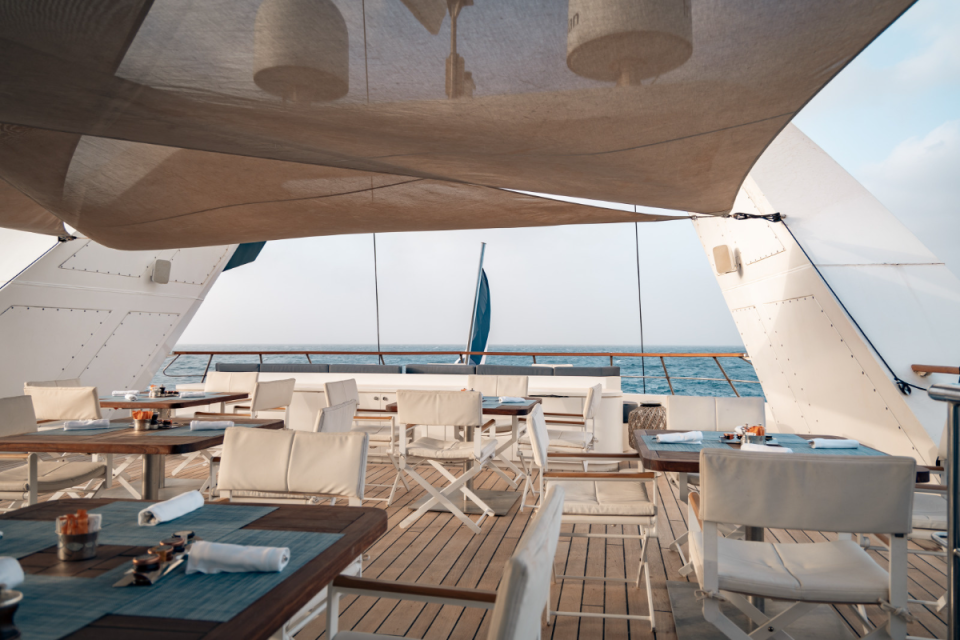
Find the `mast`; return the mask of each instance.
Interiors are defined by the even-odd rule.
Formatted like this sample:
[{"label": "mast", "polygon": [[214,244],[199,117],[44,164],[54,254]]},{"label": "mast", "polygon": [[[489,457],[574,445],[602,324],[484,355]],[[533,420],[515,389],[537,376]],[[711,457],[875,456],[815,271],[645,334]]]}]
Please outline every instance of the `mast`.
[{"label": "mast", "polygon": [[[483,262],[486,243],[482,241],[479,262],[477,279],[474,299],[472,307],[470,322],[470,326],[466,343],[466,350],[468,353],[471,349],[476,319],[477,310],[483,270]],[[469,355],[465,357],[465,363],[469,363],[470,359]]]}]

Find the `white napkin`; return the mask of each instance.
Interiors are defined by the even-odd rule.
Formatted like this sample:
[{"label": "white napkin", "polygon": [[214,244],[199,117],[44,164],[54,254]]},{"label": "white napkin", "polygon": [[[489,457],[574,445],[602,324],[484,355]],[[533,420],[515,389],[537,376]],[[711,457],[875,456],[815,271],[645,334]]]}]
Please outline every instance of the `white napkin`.
[{"label": "white napkin", "polygon": [[204,503],[203,495],[198,491],[194,490],[177,496],[169,500],[157,503],[139,512],[138,521],[139,526],[155,526],[160,523],[173,520],[202,507]]},{"label": "white napkin", "polygon": [[186,569],[186,574],[199,573],[210,574],[252,572],[281,572],[290,561],[290,549],[285,547],[260,547],[198,541],[191,546]]},{"label": "white napkin", "polygon": [[830,439],[816,438],[809,441],[813,448],[828,449],[855,449],[859,448],[859,442],[852,439]]},{"label": "white napkin", "polygon": [[204,397],[206,392],[201,391],[179,391],[179,397],[183,398]]},{"label": "white napkin", "polygon": [[0,584],[8,589],[13,589],[24,581],[24,573],[20,564],[14,557],[0,557]]},{"label": "white napkin", "polygon": [[522,397],[516,397],[502,396],[498,398],[499,403],[525,403],[526,399]]},{"label": "white napkin", "polygon": [[662,443],[685,443],[698,444],[703,440],[703,435],[701,431],[693,431],[684,433],[657,434],[657,442]]},{"label": "white napkin", "polygon": [[119,397],[125,397],[131,394],[135,396],[140,392],[138,390],[114,390],[111,395]]},{"label": "white napkin", "polygon": [[131,393],[124,396],[125,400],[130,401],[135,401],[138,399],[138,395],[134,393]]},{"label": "white napkin", "polygon": [[736,426],[734,430],[736,434],[742,436],[745,434],[746,430],[748,427],[745,425],[739,425],[741,426]]},{"label": "white napkin", "polygon": [[190,430],[194,431],[203,430],[221,430],[235,426],[234,421],[211,421],[193,420],[190,424]]},{"label": "white napkin", "polygon": [[78,420],[66,421],[63,426],[64,430],[100,429],[110,427],[110,420],[105,418],[101,419],[92,420]]},{"label": "white napkin", "polygon": [[745,443],[740,446],[741,451],[763,452],[784,453],[792,453],[792,450],[784,447],[769,446],[765,445],[750,443]]}]

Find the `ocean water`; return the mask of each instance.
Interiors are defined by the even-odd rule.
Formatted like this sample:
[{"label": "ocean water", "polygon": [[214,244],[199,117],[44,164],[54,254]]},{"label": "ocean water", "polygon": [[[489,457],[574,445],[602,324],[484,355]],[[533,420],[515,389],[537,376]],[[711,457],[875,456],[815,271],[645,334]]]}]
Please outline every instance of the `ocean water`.
[{"label": "ocean water", "polygon": [[[734,392],[713,358],[665,357],[664,361],[676,395],[733,396]],[[622,390],[635,393],[669,394],[670,390],[659,358],[631,358],[614,356],[613,364],[621,368]],[[209,370],[214,370],[216,362],[259,362],[257,351],[376,351],[375,345],[363,344],[339,345],[249,345],[199,345],[181,344],[176,350],[249,351],[250,355],[215,355]],[[154,384],[173,384],[200,381],[207,363],[208,356],[182,356],[164,372],[173,359],[172,355],[153,379]],[[641,352],[638,345],[573,346],[541,345],[494,345],[487,348],[491,351],[518,352],[594,353]],[[764,396],[751,363],[739,358],[719,358],[720,362],[741,396]],[[646,353],[742,353],[744,348],[737,346],[706,346],[688,347],[646,345]],[[610,356],[537,356],[537,364],[569,364],[577,366],[604,366],[610,364]],[[455,356],[404,355],[384,357],[386,364],[451,363]],[[311,355],[314,363],[354,363],[377,364],[377,356],[372,355]],[[451,351],[463,348],[459,345],[382,345],[383,351]],[[489,356],[485,362],[492,364],[530,365],[533,360],[528,356]],[[262,362],[281,363],[307,363],[304,355],[265,355]]]}]

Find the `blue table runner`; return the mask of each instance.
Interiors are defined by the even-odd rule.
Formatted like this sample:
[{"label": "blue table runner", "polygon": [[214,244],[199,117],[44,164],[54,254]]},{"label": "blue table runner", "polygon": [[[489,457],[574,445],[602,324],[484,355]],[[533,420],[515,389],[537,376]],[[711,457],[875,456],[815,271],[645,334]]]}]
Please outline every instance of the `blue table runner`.
[{"label": "blue table runner", "polygon": [[98,539],[98,544],[137,545],[157,545],[160,540],[173,536],[177,531],[192,530],[207,541],[221,541],[223,537],[276,510],[275,506],[262,506],[219,504],[206,504],[201,508],[180,517],[172,521],[153,526],[138,526],[138,513],[148,506],[143,503],[118,501],[90,510],[103,515],[103,524]]},{"label": "blue table runner", "polygon": [[[787,434],[777,433],[772,435],[779,445],[797,452],[821,455],[860,456],[883,456],[887,454],[861,444],[857,449],[814,449],[808,440],[798,434]],[[689,452],[696,453],[705,448],[730,448],[728,444],[721,441],[721,433],[705,431],[703,435],[703,440],[701,444],[689,443],[658,443],[655,435],[643,435],[642,438],[648,448],[653,451]]]}]

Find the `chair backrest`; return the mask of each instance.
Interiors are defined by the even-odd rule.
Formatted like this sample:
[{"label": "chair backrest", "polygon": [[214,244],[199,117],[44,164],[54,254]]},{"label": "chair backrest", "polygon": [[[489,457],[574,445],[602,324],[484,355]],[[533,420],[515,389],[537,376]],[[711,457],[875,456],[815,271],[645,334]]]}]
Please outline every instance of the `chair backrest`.
[{"label": "chair backrest", "polygon": [[482,424],[482,396],[481,392],[455,391],[398,390],[397,395],[398,410],[397,421],[402,424],[432,426],[478,426]]},{"label": "chair backrest", "polygon": [[704,521],[771,528],[815,530],[851,533],[905,534],[911,531],[916,464],[912,458],[892,456],[839,456],[815,454],[748,453],[735,450],[703,449],[700,454],[701,516]]},{"label": "chair backrest", "polygon": [[37,431],[37,425],[32,398],[26,395],[0,399],[0,437],[33,432]]},{"label": "chair backrest", "polygon": [[717,431],[716,419],[717,415],[716,398],[704,396],[667,396],[667,428],[671,430],[690,430]]},{"label": "chair backrest", "polygon": [[323,407],[318,413],[317,419],[315,423],[313,431],[320,433],[346,433],[352,430],[354,416],[356,415],[357,403],[355,400],[349,400],[330,407]]},{"label": "chair backrest", "polygon": [[80,378],[74,378],[72,379],[66,379],[46,381],[30,381],[25,383],[24,387],[77,387],[81,386]]},{"label": "chair backrest", "polygon": [[251,409],[253,413],[271,409],[288,407],[292,402],[296,382],[295,378],[263,382],[257,382],[251,400]]},{"label": "chair backrest", "polygon": [[50,386],[46,387],[28,386],[24,390],[26,395],[32,398],[36,420],[45,421],[100,419],[102,416],[96,387],[58,387]]},{"label": "chair backrest", "polygon": [[599,408],[602,397],[602,384],[598,384],[591,387],[587,390],[587,395],[584,403],[583,418],[584,420],[588,420],[594,418]]},{"label": "chair backrest", "polygon": [[512,557],[508,560],[499,586],[488,633],[488,640],[526,640],[540,637],[543,612],[550,596],[552,573],[561,525],[564,497],[564,489],[558,485],[551,485],[540,508],[531,520]]},{"label": "chair backrest", "polygon": [[736,426],[745,425],[749,426],[758,425],[765,425],[765,400],[761,397],[719,397],[715,398],[716,406],[716,431],[732,431]]},{"label": "chair backrest", "polygon": [[484,396],[493,397],[507,396],[516,397],[524,397],[528,395],[529,376],[497,375],[469,375],[468,380],[468,387],[476,391],[480,391]]},{"label": "chair backrest", "polygon": [[543,471],[547,469],[547,459],[549,440],[549,436],[542,406],[542,404],[537,404],[527,417],[528,432],[531,440],[531,446],[534,459],[538,467]]},{"label": "chair backrest", "polygon": [[246,393],[252,396],[257,384],[259,373],[255,371],[251,372],[212,371],[208,372],[204,383],[204,391],[210,393],[211,392],[230,393]]},{"label": "chair backrest", "polygon": [[218,487],[221,492],[241,491],[275,493],[319,494],[338,496],[363,500],[368,444],[367,434],[359,432],[345,433],[316,433],[304,431],[259,429],[246,427],[234,427],[226,430]]},{"label": "chair backrest", "polygon": [[350,400],[354,400],[359,404],[359,394],[357,384],[355,379],[344,380],[328,382],[324,383],[326,406],[330,407]]}]

